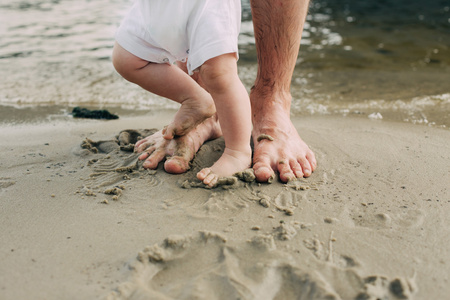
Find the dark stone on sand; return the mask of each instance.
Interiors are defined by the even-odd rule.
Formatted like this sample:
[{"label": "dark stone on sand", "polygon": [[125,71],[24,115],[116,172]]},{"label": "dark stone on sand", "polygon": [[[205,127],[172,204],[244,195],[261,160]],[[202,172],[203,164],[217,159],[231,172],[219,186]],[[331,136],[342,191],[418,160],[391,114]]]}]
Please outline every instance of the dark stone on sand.
[{"label": "dark stone on sand", "polygon": [[120,118],[117,115],[113,114],[106,110],[91,110],[84,108],[78,107],[73,108],[71,115],[72,114],[74,118],[79,118],[100,119],[105,119],[107,120],[116,119]]}]

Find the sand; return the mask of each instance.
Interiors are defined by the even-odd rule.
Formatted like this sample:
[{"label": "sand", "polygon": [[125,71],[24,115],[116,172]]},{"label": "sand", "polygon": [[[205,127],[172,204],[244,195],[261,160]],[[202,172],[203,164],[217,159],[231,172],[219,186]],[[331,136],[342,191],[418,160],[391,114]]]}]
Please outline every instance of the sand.
[{"label": "sand", "polygon": [[294,122],[301,135],[315,152],[319,163],[317,171],[309,178],[287,183],[258,184],[248,175],[216,189],[200,189],[194,173],[219,157],[224,145],[221,138],[202,146],[187,174],[169,175],[160,168],[155,171],[143,170],[127,147],[113,141],[123,129],[162,128],[173,112],[164,112],[157,115],[107,121],[85,120],[56,120],[37,125],[4,125],[0,130],[0,295],[1,300],[14,299],[447,299],[450,294],[450,191],[450,131],[417,125],[359,118],[325,117],[294,118]]}]

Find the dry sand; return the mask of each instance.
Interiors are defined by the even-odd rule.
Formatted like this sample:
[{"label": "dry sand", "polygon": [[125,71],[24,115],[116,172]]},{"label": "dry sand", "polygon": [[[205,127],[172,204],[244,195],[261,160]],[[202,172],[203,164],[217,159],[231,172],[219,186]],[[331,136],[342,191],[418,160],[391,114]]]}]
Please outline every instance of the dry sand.
[{"label": "dry sand", "polygon": [[89,143],[100,151],[79,148],[86,137],[93,141],[111,141],[122,129],[161,128],[169,118],[169,111],[158,115],[109,121],[53,121],[33,126],[3,126],[0,130],[0,299],[333,299],[448,299],[450,295],[450,192],[450,131],[422,126],[371,120],[329,117],[294,119],[297,129],[315,152],[319,162],[318,170],[309,178],[287,183],[258,184],[239,181],[232,186],[213,189],[195,188],[195,172],[218,157],[223,146],[222,139],[204,144],[187,174],[170,175],[159,169],[155,172],[142,170],[136,162],[136,155],[119,149],[115,142]]}]

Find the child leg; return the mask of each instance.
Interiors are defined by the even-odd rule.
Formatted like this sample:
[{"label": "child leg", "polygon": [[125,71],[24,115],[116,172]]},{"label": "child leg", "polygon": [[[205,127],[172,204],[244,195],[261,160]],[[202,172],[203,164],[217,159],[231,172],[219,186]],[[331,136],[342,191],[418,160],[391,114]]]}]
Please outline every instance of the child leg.
[{"label": "child leg", "polygon": [[237,73],[236,56],[232,53],[218,56],[207,61],[200,67],[200,78],[205,87],[211,95],[217,108],[217,112],[225,143],[225,149],[223,154],[219,159],[211,168],[206,168],[200,171],[196,176],[204,183],[213,187],[221,176],[230,176],[249,167],[251,163],[251,150],[250,146],[251,126],[251,114],[250,103],[247,91],[240,80]]},{"label": "child leg", "polygon": [[139,58],[127,51],[116,43],[114,47],[113,56],[113,64],[116,69],[125,79],[138,85],[146,90],[182,104],[173,121],[168,125],[164,133],[164,138],[169,139],[173,139],[176,135],[180,136],[185,134],[194,128],[200,123],[211,116],[215,113],[215,106],[210,94],[201,87],[187,74],[179,68],[173,65],[152,63]]}]

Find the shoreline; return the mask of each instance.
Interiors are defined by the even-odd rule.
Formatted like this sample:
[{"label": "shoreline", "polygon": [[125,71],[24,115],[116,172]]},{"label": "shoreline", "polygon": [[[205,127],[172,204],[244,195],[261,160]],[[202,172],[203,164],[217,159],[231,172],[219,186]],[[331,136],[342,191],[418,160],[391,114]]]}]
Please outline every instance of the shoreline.
[{"label": "shoreline", "polygon": [[[156,173],[139,170],[127,179],[107,175],[92,176],[96,164],[112,167],[124,160],[122,156],[81,152],[79,146],[86,137],[95,141],[111,139],[123,129],[163,128],[171,111],[158,114],[105,122],[92,120],[76,122],[52,121],[37,125],[1,126],[8,129],[0,131],[0,196],[2,204],[0,222],[4,235],[0,250],[0,293],[3,299],[33,298],[38,299],[89,299],[107,297],[121,299],[132,292],[176,298],[183,292],[201,289],[200,299],[210,299],[215,286],[247,300],[256,297],[258,289],[278,300],[303,291],[291,289],[299,281],[306,290],[318,286],[314,299],[329,295],[351,300],[361,294],[384,296],[394,300],[404,295],[407,299],[442,298],[449,294],[450,248],[448,244],[450,221],[446,213],[450,205],[448,183],[450,131],[443,129],[393,122],[328,116],[292,118],[301,136],[317,155],[319,164],[317,171],[309,178],[285,184],[278,182],[270,184],[244,183],[228,189],[182,189],[181,182],[195,178],[195,170],[212,161],[222,145],[220,139],[205,144],[199,152],[189,173],[169,176],[159,167]],[[103,193],[106,187],[124,185],[123,192],[118,200]],[[217,270],[223,280],[210,281],[212,274],[207,270]],[[96,196],[88,196],[84,188],[89,186]],[[403,288],[402,295],[393,292],[393,286]],[[93,166],[87,163],[94,159],[99,159]],[[158,252],[161,256],[159,262],[154,258]],[[227,253],[224,259],[216,253]]]},{"label": "shoreline", "polygon": [[[59,121],[63,123],[78,122],[82,122],[86,120],[93,121],[94,119],[73,118],[71,115],[72,109],[77,105],[57,105],[53,104],[27,105],[5,104],[0,104],[1,111],[0,114],[0,127],[33,126],[46,124]],[[291,118],[303,118],[307,119],[314,118],[348,119],[369,120],[375,122],[390,122],[402,124],[409,124],[441,129],[450,129],[446,124],[447,120],[442,120],[442,124],[437,124],[424,119],[400,119],[397,115],[397,111],[390,109],[374,109],[368,112],[356,110],[348,110],[329,112],[326,110],[316,109],[312,109],[308,112],[291,112]],[[112,104],[106,105],[93,105],[82,105],[81,107],[93,110],[107,110],[112,113],[119,115],[119,118],[124,119],[147,117],[152,118],[158,114],[174,114],[176,109],[165,108],[163,103],[160,108],[126,108]],[[99,120],[103,122],[108,120]]]}]

